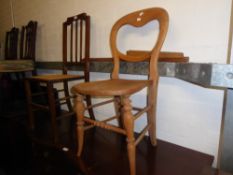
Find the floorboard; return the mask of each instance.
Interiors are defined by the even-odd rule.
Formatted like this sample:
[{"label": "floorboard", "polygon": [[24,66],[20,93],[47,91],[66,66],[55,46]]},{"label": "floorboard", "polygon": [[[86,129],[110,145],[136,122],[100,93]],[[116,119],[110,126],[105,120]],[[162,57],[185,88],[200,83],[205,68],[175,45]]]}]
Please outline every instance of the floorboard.
[{"label": "floorboard", "polygon": [[[87,132],[85,141],[84,150],[81,158],[75,157],[76,147],[76,137],[75,133],[74,120],[67,120],[59,123],[60,135],[59,144],[53,144],[50,136],[49,123],[46,119],[48,117],[43,114],[37,122],[35,133],[29,134],[26,128],[26,116],[21,116],[13,119],[5,118],[0,118],[0,136],[1,140],[0,151],[0,175],[12,175],[16,174],[29,175],[128,175],[129,173],[127,154],[124,137],[120,135],[101,129],[93,129]],[[159,140],[156,147],[151,146],[148,138],[144,138],[137,147],[136,163],[137,175],[198,175],[202,172],[204,168],[212,166],[213,156],[194,151],[174,144]]]}]

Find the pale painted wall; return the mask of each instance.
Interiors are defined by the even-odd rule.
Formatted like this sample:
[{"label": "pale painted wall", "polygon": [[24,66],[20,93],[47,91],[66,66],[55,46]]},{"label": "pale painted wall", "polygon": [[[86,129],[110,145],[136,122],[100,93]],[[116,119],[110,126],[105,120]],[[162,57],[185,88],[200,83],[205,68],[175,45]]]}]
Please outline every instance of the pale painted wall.
[{"label": "pale painted wall", "polygon": [[[227,0],[168,0],[147,1],[141,0],[134,1],[128,0],[91,0],[87,1],[83,0],[50,0],[46,1],[36,0],[12,0],[14,10],[16,26],[20,26],[32,19],[39,21],[38,31],[37,50],[36,54],[37,60],[46,61],[61,60],[61,54],[62,32],[61,23],[68,17],[82,12],[86,12],[91,15],[91,56],[96,57],[110,56],[109,41],[109,34],[111,27],[116,20],[123,15],[134,10],[155,6],[165,7],[170,14],[170,28],[164,45],[163,50],[176,51],[181,51],[190,57],[190,62],[205,62],[226,63],[227,47],[231,1]],[[217,156],[218,145],[222,108],[223,94],[223,90],[208,89],[201,87],[179,80],[172,78],[161,78],[159,84],[159,88],[157,118],[157,128],[158,138],[183,146],[196,150]],[[0,0],[0,42],[3,43],[5,31],[11,27],[8,0]],[[108,78],[109,74],[93,73],[91,75],[92,80]],[[142,91],[135,98],[137,103],[141,105],[141,97],[146,93]],[[144,119],[137,123],[136,129],[139,130],[144,123]],[[96,111],[100,114],[113,112],[107,108],[101,111]],[[141,78],[146,78],[142,76],[135,76]],[[146,45],[147,41],[141,45]],[[128,75],[123,76],[128,77]]]}]

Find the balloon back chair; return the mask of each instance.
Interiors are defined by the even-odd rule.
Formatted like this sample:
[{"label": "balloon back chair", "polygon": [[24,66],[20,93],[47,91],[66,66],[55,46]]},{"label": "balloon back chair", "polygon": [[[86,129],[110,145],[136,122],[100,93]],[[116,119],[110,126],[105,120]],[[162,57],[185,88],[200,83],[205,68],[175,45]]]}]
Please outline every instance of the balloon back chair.
[{"label": "balloon back chair", "polygon": [[[84,131],[94,126],[97,126],[103,128],[122,134],[126,136],[130,173],[132,175],[136,175],[135,162],[136,157],[135,152],[136,146],[142,139],[148,130],[150,139],[152,145],[157,145],[156,137],[155,116],[157,92],[158,81],[159,77],[158,72],[158,59],[160,51],[165,39],[168,28],[169,17],[166,11],[161,8],[148,8],[131,13],[121,18],[113,25],[110,36],[110,44],[112,55],[114,59],[114,66],[110,80],[92,81],[93,82],[81,83],[72,87],[72,92],[77,95],[74,108],[77,115],[77,129],[78,145],[77,156],[81,156],[83,148],[84,136]],[[157,38],[151,38],[155,40],[155,44],[152,50],[151,50],[149,58],[141,55],[133,56],[122,53],[117,47],[117,38],[119,29],[123,26],[128,25],[141,28],[153,20],[158,21],[159,26]],[[86,106],[83,102],[83,96],[87,95],[102,97],[111,96],[115,102],[116,116],[100,121],[94,120],[84,116],[84,111],[92,107],[96,107],[107,103],[95,104],[91,106]],[[121,60],[128,62],[149,61],[148,80],[131,80],[119,78],[119,69]],[[148,88],[147,101],[147,105],[141,109],[132,107],[130,97],[132,95],[145,88]],[[134,123],[143,113],[147,113],[147,124],[138,137],[135,140],[134,131]],[[109,124],[108,121],[115,119],[119,122],[119,126]],[[137,110],[136,114],[132,114],[131,110]]]},{"label": "balloon back chair", "polygon": [[[25,84],[27,99],[29,119],[29,126],[30,130],[34,130],[34,111],[40,109],[48,111],[50,115],[52,132],[54,143],[58,143],[58,136],[57,119],[74,115],[73,108],[72,109],[71,99],[75,97],[69,93],[68,81],[80,80],[89,81],[89,62],[90,32],[90,17],[86,13],[82,13],[76,16],[68,17],[67,19],[63,24],[63,59],[62,74],[52,74],[38,75],[26,78]],[[33,92],[31,85],[34,82],[42,84],[46,87],[46,92]],[[84,69],[83,74],[78,75],[70,72],[76,70],[80,65],[84,65]],[[47,100],[46,104],[40,104],[40,100],[36,101],[36,98],[41,95],[46,96]],[[60,82],[63,86],[63,89],[57,89],[58,96],[54,91],[54,85]],[[67,105],[68,111],[59,112],[59,110],[62,105]],[[89,96],[87,98],[87,104],[91,105],[91,100]],[[91,118],[94,118],[93,113],[90,108],[90,114]]]}]

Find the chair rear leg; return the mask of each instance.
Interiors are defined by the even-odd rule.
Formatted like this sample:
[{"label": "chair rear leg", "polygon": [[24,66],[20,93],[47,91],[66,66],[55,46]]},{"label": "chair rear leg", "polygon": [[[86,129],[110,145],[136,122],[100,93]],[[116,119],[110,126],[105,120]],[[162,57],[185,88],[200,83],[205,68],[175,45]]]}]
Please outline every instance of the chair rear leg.
[{"label": "chair rear leg", "polygon": [[27,102],[28,118],[28,122],[29,130],[33,131],[31,130],[33,130],[35,126],[34,125],[34,116],[32,108],[32,94],[31,89],[30,80],[25,80],[25,87]]},{"label": "chair rear leg", "polygon": [[56,117],[57,116],[56,111],[56,105],[54,93],[53,88],[53,83],[49,82],[48,84],[47,82],[47,89],[48,99],[49,111],[51,119],[51,126],[53,134],[53,138],[55,144],[56,143],[58,142],[58,133]]},{"label": "chair rear leg", "polygon": [[149,88],[149,93],[147,97],[147,105],[151,106],[147,113],[147,120],[149,125],[150,123],[149,134],[150,140],[152,145],[155,146],[157,145],[156,132],[156,109],[157,93],[157,85],[156,87],[152,86],[150,87]]},{"label": "chair rear leg", "polygon": [[[95,120],[95,116],[94,113],[93,108],[89,108],[88,111],[91,119]],[[86,100],[87,106],[91,106],[92,104],[91,100],[91,96],[87,95],[89,96],[86,96]]]},{"label": "chair rear leg", "polygon": [[[69,97],[70,95],[69,90],[68,83],[66,80],[64,83],[63,81],[64,91],[65,97]],[[66,102],[69,112],[73,111],[71,100],[70,98],[66,98]]]},{"label": "chair rear leg", "polygon": [[118,121],[118,126],[122,128],[123,128],[122,118],[121,113],[121,100],[119,96],[115,96],[114,99],[114,104],[116,116],[118,116],[117,123]]},{"label": "chair rear leg", "polygon": [[148,123],[150,123],[149,134],[150,140],[152,145],[155,146],[157,145],[156,132],[156,123],[155,119],[156,121],[155,117],[156,119],[155,113],[155,109],[154,105],[153,105],[150,110],[149,109],[147,116],[148,114]]}]

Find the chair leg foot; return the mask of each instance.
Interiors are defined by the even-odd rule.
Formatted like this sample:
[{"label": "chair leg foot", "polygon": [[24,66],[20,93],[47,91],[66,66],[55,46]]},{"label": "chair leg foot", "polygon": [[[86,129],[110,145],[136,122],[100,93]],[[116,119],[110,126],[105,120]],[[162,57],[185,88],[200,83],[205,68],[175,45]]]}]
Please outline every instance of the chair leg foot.
[{"label": "chair leg foot", "polygon": [[83,146],[84,135],[83,128],[78,126],[77,129],[78,143],[78,147],[77,156],[80,157],[82,152]]},{"label": "chair leg foot", "polygon": [[[157,144],[156,134],[155,127],[153,126],[151,126],[150,130],[149,128],[149,133],[150,141],[153,146],[156,146]],[[153,127],[154,127],[154,128],[153,129]]]},{"label": "chair leg foot", "polygon": [[150,141],[153,146],[156,146],[157,144],[156,134],[156,130],[155,115],[154,110],[152,107],[151,111],[148,112],[148,122],[150,125],[149,131],[148,131],[149,133]]},{"label": "chair leg foot", "polygon": [[128,142],[127,146],[129,161],[130,171],[130,175],[135,175],[136,173],[136,169],[135,165],[136,161],[136,155],[135,157],[136,151],[136,150],[134,142]]}]

